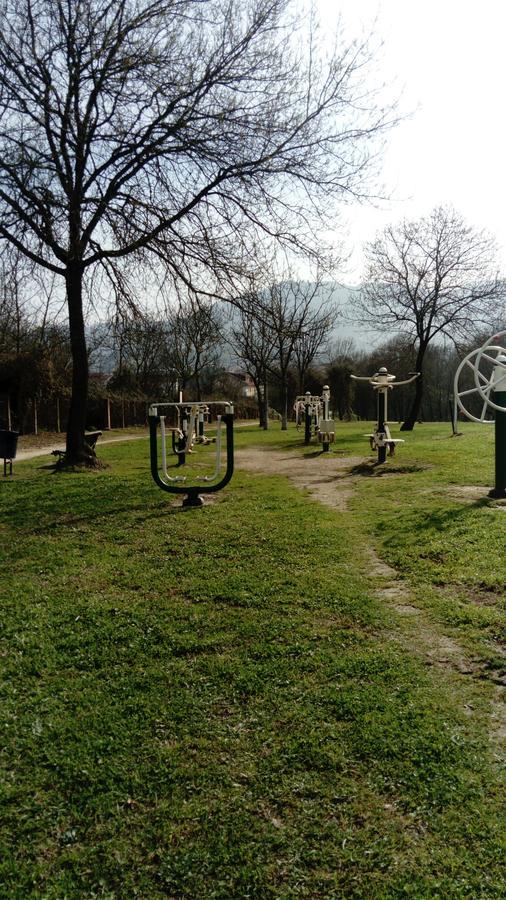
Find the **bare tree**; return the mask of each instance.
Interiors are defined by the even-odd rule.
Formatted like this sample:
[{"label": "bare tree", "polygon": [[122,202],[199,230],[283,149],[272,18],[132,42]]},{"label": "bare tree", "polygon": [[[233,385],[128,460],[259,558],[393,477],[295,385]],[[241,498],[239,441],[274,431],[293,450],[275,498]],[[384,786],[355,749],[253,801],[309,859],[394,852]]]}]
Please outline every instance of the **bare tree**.
[{"label": "bare tree", "polygon": [[253,382],[256,390],[259,413],[260,427],[267,431],[269,423],[268,373],[273,364],[275,353],[275,334],[263,315],[258,316],[258,297],[256,294],[243,297],[234,316],[234,321],[231,331],[229,342],[238,361],[240,361]]},{"label": "bare tree", "polygon": [[[318,301],[319,291],[318,281],[314,284],[291,280],[272,284],[262,293],[261,302],[262,314],[272,333],[275,351],[274,357],[268,368],[279,381],[282,397],[281,423],[282,430],[286,430],[288,421],[288,375],[296,355],[297,348],[308,347],[310,336],[318,336],[323,340],[326,328],[335,313],[326,300]],[[325,327],[322,332],[322,322]]]},{"label": "bare tree", "polygon": [[122,281],[124,261],[134,259],[137,270],[149,258],[162,260],[174,285],[221,295],[246,271],[251,249],[262,235],[296,249],[317,253],[317,227],[331,225],[336,200],[365,195],[374,137],[393,122],[391,113],[363,83],[371,56],[366,42],[341,43],[327,61],[306,40],[291,13],[297,4],[287,0],[0,0],[0,235],[37,264],[64,278],[73,362],[72,399],[67,430],[67,462],[94,464],[93,455],[85,444],[88,368],[83,297],[85,283],[101,265],[115,286]]},{"label": "bare tree", "polygon": [[321,300],[323,286],[319,281],[311,284],[306,283],[302,285],[308,299],[315,304],[314,314],[302,329],[294,344],[294,365],[297,372],[299,394],[303,393],[305,376],[318,355],[323,353],[327,350],[332,339],[332,332],[338,317],[338,310],[336,305],[332,303],[330,295],[327,301],[323,302]]},{"label": "bare tree", "polygon": [[222,332],[223,324],[221,311],[217,305],[207,301],[197,302],[190,297],[185,303],[181,302],[178,306],[169,312],[167,321],[169,350],[168,362],[178,379],[180,389],[184,390],[190,382],[194,382],[197,398],[201,400],[201,378],[204,371],[210,368],[217,368],[222,341]]},{"label": "bare tree", "polygon": [[32,344],[34,331],[38,331],[38,341],[43,343],[45,331],[48,327],[61,321],[62,304],[55,288],[55,276],[51,273],[46,272],[38,267],[12,245],[0,245],[1,251],[0,260],[0,351],[9,351],[20,353],[27,342]]},{"label": "bare tree", "polygon": [[357,370],[357,365],[361,355],[351,337],[339,337],[332,342],[329,354],[330,359],[325,368],[325,378],[330,388],[334,413],[341,420],[349,420],[353,413],[353,403],[356,386],[361,384],[350,380],[350,374]]},{"label": "bare tree", "polygon": [[129,388],[144,393],[146,397],[153,399],[166,395],[169,385],[174,383],[176,377],[173,373],[169,359],[170,351],[170,343],[169,330],[166,323],[146,315],[116,323],[114,348],[117,361],[113,384],[118,385],[129,384]]},{"label": "bare tree", "polygon": [[504,298],[504,284],[498,277],[495,264],[496,250],[493,239],[483,231],[478,231],[467,225],[459,214],[450,208],[438,207],[428,217],[386,228],[383,234],[365,248],[368,261],[365,283],[359,296],[359,318],[367,327],[391,333],[393,329],[410,339],[415,350],[414,369],[422,374],[416,381],[412,406],[402,426],[402,430],[411,430],[419,416],[423,397],[423,376],[425,355],[431,342],[445,336],[455,342],[465,339],[481,325],[497,320],[498,304]]}]

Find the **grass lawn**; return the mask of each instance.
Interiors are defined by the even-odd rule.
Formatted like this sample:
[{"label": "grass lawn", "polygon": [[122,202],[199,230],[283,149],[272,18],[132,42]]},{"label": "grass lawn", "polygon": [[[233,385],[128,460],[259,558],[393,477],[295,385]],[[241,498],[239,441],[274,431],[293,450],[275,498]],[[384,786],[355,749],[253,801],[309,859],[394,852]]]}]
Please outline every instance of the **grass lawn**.
[{"label": "grass lawn", "polygon": [[[0,898],[319,898],[502,898],[506,896],[504,777],[504,644],[506,613],[506,507],[486,497],[493,478],[493,432],[482,426],[462,425],[463,437],[451,438],[448,424],[417,426],[385,466],[349,466],[353,492],[346,511],[325,507],[297,488],[283,472],[283,458],[293,451],[312,466],[316,447],[304,448],[302,432],[238,428],[237,449],[258,445],[279,456],[278,474],[269,476],[237,469],[230,485],[203,509],[184,511],[150,479],[148,439],[97,447],[109,468],[91,473],[49,473],[49,457],[14,463],[14,477],[0,483],[1,612]],[[340,424],[333,457],[368,455],[367,423]],[[402,602],[389,600],[387,574],[372,574],[371,553],[395,568]]]}]

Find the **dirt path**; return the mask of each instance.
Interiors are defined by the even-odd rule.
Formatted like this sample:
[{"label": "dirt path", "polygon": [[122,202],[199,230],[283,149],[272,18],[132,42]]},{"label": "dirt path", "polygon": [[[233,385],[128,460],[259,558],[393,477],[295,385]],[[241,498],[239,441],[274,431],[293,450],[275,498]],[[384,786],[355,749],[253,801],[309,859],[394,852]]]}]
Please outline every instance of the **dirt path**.
[{"label": "dirt path", "polygon": [[[56,450],[61,451],[65,451],[65,444],[59,443],[53,444],[45,446],[32,448],[24,450],[18,450],[16,457],[16,461],[28,460],[40,456],[51,455],[52,451]],[[146,439],[147,435],[131,435],[117,436],[109,438],[100,438],[97,446],[98,452],[101,445],[119,442]]]},{"label": "dirt path", "polygon": [[281,472],[286,476],[301,490],[308,490],[312,497],[323,504],[342,511],[346,509],[348,500],[353,493],[356,478],[350,474],[350,469],[363,462],[363,457],[339,456],[333,453],[322,453],[309,458],[291,454],[283,454],[270,450],[247,448],[249,449],[236,451],[235,457],[237,466],[256,472],[267,474],[277,474]]},{"label": "dirt path", "polygon": [[[428,665],[450,672],[457,677],[483,679],[485,673],[479,660],[472,659],[452,637],[439,631],[432,620],[417,603],[408,586],[393,568],[383,561],[369,543],[362,546],[373,591],[399,616],[399,628],[392,633],[392,639],[414,654],[423,656]],[[338,456],[334,453],[316,453],[311,457],[254,448],[236,451],[236,466],[249,471],[266,475],[282,474],[288,477],[298,489],[305,490],[318,502],[344,513],[360,476],[353,473],[354,468],[366,462],[364,457]],[[505,686],[496,682],[493,686],[493,695],[490,699],[491,708],[489,730],[490,739],[494,742],[506,740],[506,723]],[[465,705],[465,712],[472,717],[475,708],[471,702]]]},{"label": "dirt path", "polygon": [[[18,446],[16,457],[16,461],[26,460],[42,456],[50,455],[54,450],[61,451],[65,451],[65,444],[58,438],[62,435],[55,436],[51,443],[43,445],[34,446],[23,449]],[[101,437],[97,444],[97,449],[100,453],[100,447],[106,444],[135,440],[145,439],[149,439],[149,430],[142,434],[127,433],[123,435],[116,435],[112,437]],[[258,429],[258,421],[240,420],[235,423],[239,427],[251,426],[255,425]]]}]

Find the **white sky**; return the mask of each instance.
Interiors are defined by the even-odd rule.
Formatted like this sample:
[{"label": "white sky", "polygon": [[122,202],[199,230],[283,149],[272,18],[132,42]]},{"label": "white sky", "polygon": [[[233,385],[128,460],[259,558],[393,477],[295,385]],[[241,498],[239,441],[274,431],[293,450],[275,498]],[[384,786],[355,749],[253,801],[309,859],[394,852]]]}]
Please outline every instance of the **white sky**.
[{"label": "white sky", "polygon": [[506,270],[506,24],[506,4],[504,0],[350,0],[317,0],[323,24],[332,31],[340,12],[352,31],[371,29],[375,20],[374,32],[383,39],[381,70],[386,80],[396,82],[397,90],[402,89],[402,108],[414,112],[409,121],[405,121],[388,135],[382,177],[385,186],[396,200],[382,205],[382,209],[360,208],[349,211],[350,240],[355,249],[347,274],[349,283],[359,281],[362,271],[361,246],[386,225],[397,220],[425,215],[437,204],[451,203],[470,225],[490,231],[499,243],[499,266]]}]

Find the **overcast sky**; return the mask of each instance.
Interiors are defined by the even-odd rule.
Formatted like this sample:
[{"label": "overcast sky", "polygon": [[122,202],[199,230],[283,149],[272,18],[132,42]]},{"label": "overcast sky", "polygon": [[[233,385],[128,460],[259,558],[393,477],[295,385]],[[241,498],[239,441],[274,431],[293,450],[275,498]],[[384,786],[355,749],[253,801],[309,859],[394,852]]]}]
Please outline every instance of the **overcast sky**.
[{"label": "overcast sky", "polygon": [[396,79],[397,88],[403,91],[402,108],[413,111],[413,115],[388,136],[382,176],[386,186],[398,200],[378,210],[359,209],[349,212],[351,241],[356,248],[346,279],[351,283],[359,281],[362,270],[361,246],[384,226],[399,219],[428,214],[436,204],[451,203],[470,225],[489,230],[497,240],[500,252],[499,263],[506,271],[506,110],[506,1],[497,0],[425,0],[419,4],[411,0],[317,0],[325,27],[332,29],[340,12],[353,30],[372,26],[384,41],[381,66],[386,80]]}]

